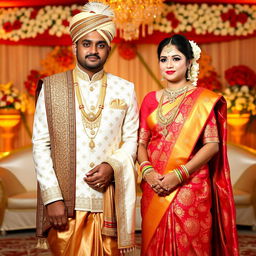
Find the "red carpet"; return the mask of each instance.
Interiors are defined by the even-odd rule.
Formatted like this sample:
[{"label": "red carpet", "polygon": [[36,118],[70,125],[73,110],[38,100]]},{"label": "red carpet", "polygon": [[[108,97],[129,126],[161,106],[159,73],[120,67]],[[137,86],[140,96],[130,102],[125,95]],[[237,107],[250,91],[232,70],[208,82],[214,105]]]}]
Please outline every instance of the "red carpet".
[{"label": "red carpet", "polygon": [[[49,256],[51,255],[49,251],[47,250],[40,250],[35,248],[36,244],[37,241],[35,237],[30,235],[28,236],[17,237],[7,238],[0,238],[0,255],[3,256]],[[239,236],[240,256],[256,256],[256,234],[254,235],[244,235],[240,234]],[[138,254],[139,256],[139,252],[137,249]]]}]

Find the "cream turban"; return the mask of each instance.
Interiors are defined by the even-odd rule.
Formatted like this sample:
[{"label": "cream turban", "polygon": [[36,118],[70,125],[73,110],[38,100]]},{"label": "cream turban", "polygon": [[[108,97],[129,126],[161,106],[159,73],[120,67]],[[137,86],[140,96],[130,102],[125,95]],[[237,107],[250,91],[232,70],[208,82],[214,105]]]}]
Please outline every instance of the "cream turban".
[{"label": "cream turban", "polygon": [[85,5],[80,13],[72,17],[70,24],[70,32],[73,42],[77,42],[80,38],[89,33],[96,30],[106,41],[110,46],[110,43],[113,39],[115,35],[116,30],[115,25],[113,21],[114,14],[110,7],[104,4],[97,2],[90,2]]}]

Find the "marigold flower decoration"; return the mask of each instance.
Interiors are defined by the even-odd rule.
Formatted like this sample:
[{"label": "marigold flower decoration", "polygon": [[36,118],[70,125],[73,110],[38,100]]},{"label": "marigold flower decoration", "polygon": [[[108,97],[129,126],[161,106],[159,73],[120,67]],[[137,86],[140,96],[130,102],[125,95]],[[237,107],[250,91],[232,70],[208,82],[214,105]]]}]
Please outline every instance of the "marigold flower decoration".
[{"label": "marigold flower decoration", "polygon": [[74,68],[75,59],[71,49],[71,47],[66,47],[56,46],[47,56],[42,62],[43,70],[41,73],[48,75],[50,75],[63,72]]},{"label": "marigold flower decoration", "polygon": [[13,87],[13,83],[11,82],[9,82],[5,84],[0,84],[0,109],[14,109],[18,110],[22,112],[25,112],[26,110],[28,100],[27,99],[27,95],[24,93],[20,93],[17,89]]},{"label": "marigold flower decoration", "polygon": [[206,52],[203,51],[199,60],[200,71],[199,74],[197,84],[199,87],[203,87],[208,89],[210,90],[217,91],[221,90],[221,84],[218,78],[218,76],[212,64],[212,60],[211,56],[207,55]]},{"label": "marigold flower decoration", "polygon": [[256,75],[254,71],[248,67],[243,65],[238,66],[234,66],[229,69],[225,71],[225,77],[228,83],[228,87],[224,90],[223,95],[226,98],[228,111],[230,113],[238,113],[240,114],[245,113],[249,113],[254,117],[256,114]]}]

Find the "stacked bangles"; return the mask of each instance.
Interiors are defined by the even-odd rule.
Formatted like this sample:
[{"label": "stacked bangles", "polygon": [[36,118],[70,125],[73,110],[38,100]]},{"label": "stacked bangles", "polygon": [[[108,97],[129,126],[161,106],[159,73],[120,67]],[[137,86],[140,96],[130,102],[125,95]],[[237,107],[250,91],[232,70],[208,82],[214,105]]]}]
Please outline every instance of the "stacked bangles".
[{"label": "stacked bangles", "polygon": [[150,162],[149,161],[145,161],[141,163],[140,166],[140,171],[142,175],[143,180],[145,176],[145,175],[150,172],[154,170],[154,169]]},{"label": "stacked bangles", "polygon": [[181,183],[182,183],[188,179],[190,175],[186,167],[184,166],[186,165],[181,165],[177,168],[173,169],[173,170],[178,178],[180,182]]}]

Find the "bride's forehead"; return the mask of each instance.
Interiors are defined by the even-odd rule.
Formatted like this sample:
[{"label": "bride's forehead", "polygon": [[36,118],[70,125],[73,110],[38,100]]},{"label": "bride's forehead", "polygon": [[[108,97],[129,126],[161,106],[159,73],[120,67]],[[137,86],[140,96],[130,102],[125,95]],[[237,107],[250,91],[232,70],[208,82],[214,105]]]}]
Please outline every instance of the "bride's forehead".
[{"label": "bride's forehead", "polygon": [[166,45],[163,49],[161,53],[161,56],[172,56],[178,54],[182,54],[177,48],[175,45],[167,44],[169,45]]}]

